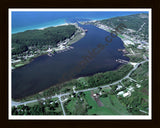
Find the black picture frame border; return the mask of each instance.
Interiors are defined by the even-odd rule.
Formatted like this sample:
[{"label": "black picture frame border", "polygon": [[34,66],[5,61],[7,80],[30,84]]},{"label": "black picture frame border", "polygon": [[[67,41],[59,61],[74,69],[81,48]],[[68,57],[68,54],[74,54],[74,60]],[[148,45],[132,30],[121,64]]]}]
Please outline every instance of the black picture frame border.
[{"label": "black picture frame border", "polygon": [[[156,128],[160,126],[160,98],[159,94],[160,86],[159,88],[160,83],[158,80],[159,70],[158,66],[159,60],[159,54],[158,46],[160,45],[158,36],[158,31],[160,26],[158,21],[160,21],[160,5],[158,0],[134,0],[130,1],[126,0],[86,0],[88,1],[82,0],[72,0],[68,1],[64,0],[44,0],[46,1],[40,0],[2,0],[1,3],[0,14],[1,18],[0,23],[1,32],[0,30],[1,36],[0,48],[1,58],[0,65],[1,69],[0,78],[1,83],[0,86],[0,95],[1,93],[0,101],[1,119],[0,117],[1,124],[5,128],[20,128],[18,127],[27,128],[36,128],[36,127],[40,128],[44,127],[46,128],[57,127],[61,128],[62,127],[74,127],[78,128],[85,127],[89,128],[90,127],[94,128],[101,127],[117,128],[118,127],[122,128],[129,127],[152,128]],[[9,120],[8,117],[8,41],[9,43],[8,36],[8,8],[151,8],[152,10],[152,120]]]}]

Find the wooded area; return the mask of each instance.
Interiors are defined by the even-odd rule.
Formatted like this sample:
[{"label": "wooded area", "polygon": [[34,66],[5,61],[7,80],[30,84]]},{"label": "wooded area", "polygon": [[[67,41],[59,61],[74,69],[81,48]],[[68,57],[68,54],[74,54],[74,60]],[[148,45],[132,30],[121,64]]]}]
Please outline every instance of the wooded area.
[{"label": "wooded area", "polygon": [[75,32],[78,29],[73,25],[63,25],[65,26],[51,27],[47,28],[43,30],[27,30],[27,31],[14,34],[12,34],[12,53],[13,55],[22,53],[28,50],[29,46],[32,46],[41,47],[45,45],[53,45],[51,46],[56,47],[58,42],[59,42],[71,37]]}]

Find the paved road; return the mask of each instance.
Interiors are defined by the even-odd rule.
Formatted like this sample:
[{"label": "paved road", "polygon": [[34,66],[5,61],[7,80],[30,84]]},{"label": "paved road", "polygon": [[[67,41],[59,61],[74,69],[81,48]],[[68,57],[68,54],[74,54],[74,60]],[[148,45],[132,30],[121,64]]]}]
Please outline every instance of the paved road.
[{"label": "paved road", "polygon": [[[139,65],[144,63],[148,61],[149,60],[144,60],[146,61],[143,61],[139,63],[137,63],[133,69],[123,78],[117,81],[110,84],[109,84],[102,86],[98,86],[102,88],[108,87],[112,85],[117,84],[120,82],[122,82],[123,79],[129,78],[130,74],[135,70],[136,70]],[[39,100],[32,100],[30,101],[22,102],[18,102],[12,101],[12,106],[25,105],[29,103],[37,102]],[[53,98],[59,98],[59,99],[61,103],[62,109],[65,116],[65,110],[64,112],[63,104],[61,100],[62,95],[63,96],[66,96],[72,93],[63,93],[65,94],[54,95],[56,96],[51,96],[50,99]],[[94,90],[99,88],[97,87],[93,87],[95,88],[91,88],[82,90],[75,91],[75,93],[84,92]],[[41,98],[41,100],[45,100],[45,98]]]},{"label": "paved road", "polygon": [[62,97],[58,97],[61,104],[61,107],[64,115],[66,115],[65,112],[61,98]]}]

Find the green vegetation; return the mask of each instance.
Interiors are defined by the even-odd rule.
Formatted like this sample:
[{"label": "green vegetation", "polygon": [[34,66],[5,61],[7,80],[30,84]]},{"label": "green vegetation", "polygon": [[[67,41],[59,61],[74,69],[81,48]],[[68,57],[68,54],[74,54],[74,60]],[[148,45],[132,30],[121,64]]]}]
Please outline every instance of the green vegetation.
[{"label": "green vegetation", "polygon": [[[67,115],[131,115],[129,114],[138,115],[147,115],[148,111],[148,73],[148,62],[140,65],[136,70],[131,73],[130,77],[137,81],[134,81],[128,78],[123,80],[119,83],[105,88],[98,87],[103,85],[110,84],[121,79],[129,73],[133,67],[129,64],[125,65],[114,71],[109,71],[102,73],[98,73],[92,76],[83,77],[76,79],[71,80],[51,87],[39,93],[31,96],[20,100],[23,101],[34,99],[39,99],[38,102],[30,103],[26,105],[14,106],[12,108],[12,115],[61,115],[63,114],[60,103],[58,98],[53,99],[49,99],[50,95],[55,95],[59,93],[70,93],[70,95],[65,96],[61,98],[64,103],[64,108]],[[12,36],[12,53],[14,56],[13,58],[16,60],[20,59],[22,62],[13,63],[12,66],[16,68],[17,67],[22,66],[31,60],[24,61],[22,56],[33,55],[31,54],[38,55],[37,53],[43,54],[42,50],[47,50],[50,45],[54,46],[53,47],[57,46],[57,43],[66,39],[72,37],[67,44],[71,44],[78,40],[84,36],[83,33],[81,36],[81,31],[74,33],[78,29],[73,25],[66,26],[54,27],[47,28],[43,30],[31,30],[20,33],[14,34]],[[148,14],[142,13],[143,14],[138,14],[127,16],[118,17],[100,21],[103,24],[115,29],[120,23],[126,26],[123,32],[117,33],[119,37],[125,40],[128,40],[134,43],[134,45],[129,44],[125,46],[126,50],[129,54],[126,54],[130,59],[131,62],[140,62],[144,60],[148,55],[147,45],[143,45],[144,47],[137,48],[140,43],[136,45],[135,41],[139,41],[143,40],[148,41]],[[73,92],[73,85],[76,90],[80,90],[90,88],[97,87],[98,89],[91,91],[76,93]],[[39,100],[43,97],[47,98],[45,101]],[[130,95],[124,96],[123,93],[130,93]],[[136,36],[136,38],[132,37]],[[118,92],[122,92],[121,94]]]},{"label": "green vegetation", "polygon": [[41,101],[33,103],[30,103],[26,105],[20,105],[16,107],[14,105],[12,108],[12,115],[60,115],[64,114],[62,112],[61,106],[57,98],[55,99],[46,99],[45,101]]},{"label": "green vegetation", "polygon": [[144,60],[142,56],[140,56],[142,55],[138,56],[134,55],[136,56],[130,55],[125,55],[130,58],[130,62],[140,62]]},{"label": "green vegetation", "polygon": [[109,94],[105,97],[102,96],[106,94],[104,94],[99,98],[100,100],[103,104],[104,105],[100,107],[96,102],[91,96],[91,93],[90,92],[86,92],[86,99],[90,106],[92,106],[92,108],[88,110],[88,115],[127,115],[129,114],[125,108],[118,100],[115,95],[111,95],[108,93]]},{"label": "green vegetation", "polygon": [[123,80],[122,81],[123,85],[125,85],[125,87],[130,87],[128,86],[136,87],[136,85],[137,83],[133,81],[128,78]]},{"label": "green vegetation", "polygon": [[[112,95],[116,95],[117,93],[121,91],[125,91],[126,89],[127,88],[120,83],[117,84],[113,85],[112,84],[110,92]],[[118,86],[121,86],[121,88],[117,90]]]},{"label": "green vegetation", "polygon": [[84,99],[84,93],[80,93],[78,94],[73,94],[74,97],[72,98],[70,97],[64,104],[65,110],[67,115],[86,115],[88,105],[87,107],[87,105],[86,101]]},{"label": "green vegetation", "polygon": [[[136,82],[132,81],[128,78],[123,80],[122,81],[123,84],[119,83],[105,88],[98,87],[98,89],[91,91],[77,93],[71,93],[71,94],[60,99],[65,100],[63,106],[64,104],[65,111],[67,115],[131,115],[129,114],[138,115],[146,115],[148,112],[148,74],[148,62],[142,64],[129,76],[138,81]],[[61,92],[62,90],[66,92],[73,92],[71,87],[76,86],[76,90],[80,85],[85,85],[88,89],[90,86],[88,79],[89,78],[94,78],[96,75],[88,77],[82,77],[78,79],[75,79],[65,83],[61,84],[61,86],[57,86],[60,88],[53,88],[46,91],[41,94],[43,95],[36,95],[37,99],[40,99],[41,96],[46,97],[46,101],[43,101],[39,100],[39,102],[27,104],[27,106],[21,105],[16,108],[17,107],[12,107],[12,114],[15,115],[61,115],[63,114],[58,99],[47,99],[53,92]],[[118,92],[123,91],[126,93],[130,87],[133,87],[133,91],[131,91],[131,96],[124,97],[121,95],[117,95]],[[132,66],[130,65],[125,65],[116,71],[110,71],[112,72],[120,72],[124,71],[123,68],[125,67],[125,71],[130,68],[127,68],[126,70],[126,66],[132,68]],[[117,90],[118,85],[119,86],[123,86],[119,90]],[[137,87],[137,84],[139,84],[142,86]],[[103,78],[103,77],[99,77],[99,80],[101,80],[100,78],[104,79]],[[105,73],[99,73],[105,75],[107,72]],[[96,94],[96,97],[93,96],[93,94]],[[116,75],[113,73],[114,77]]]},{"label": "green vegetation", "polygon": [[64,89],[65,91],[68,87],[68,90],[72,90],[72,87],[75,86],[76,88],[76,90],[78,90],[94,87],[101,86],[107,84],[109,84],[122,78],[129,73],[129,72],[132,68],[132,66],[128,64],[129,65],[124,65],[120,68],[118,70],[112,71],[101,73],[96,74],[92,76],[84,77],[78,78],[80,79],[74,79],[70,81],[64,83],[56,86],[54,86],[44,91],[44,93],[49,94],[47,95],[52,95],[59,92],[63,92],[65,93]]},{"label": "green vegetation", "polygon": [[84,37],[85,35],[85,33],[82,33],[82,30],[80,30],[76,32],[73,38],[72,37],[68,43],[68,45],[70,45],[78,41]]},{"label": "green vegetation", "polygon": [[144,60],[144,55],[148,55],[148,51],[147,50],[143,48],[144,49],[139,49],[137,48],[139,44],[134,44],[136,45],[129,45],[124,47],[126,47],[126,51],[130,53],[132,53],[131,50],[135,53],[131,55],[132,54],[129,55],[125,55],[128,57],[129,57],[131,62],[140,62]]},{"label": "green vegetation", "polygon": [[133,93],[132,91],[132,95],[129,97],[124,97],[120,96],[119,98],[122,103],[126,106],[128,111],[134,115],[143,115],[147,113],[142,113],[140,110],[146,111],[148,114],[148,96],[145,94],[147,94],[146,92],[147,90],[143,88],[137,89],[137,87]]},{"label": "green vegetation", "polygon": [[78,29],[73,25],[64,25],[66,26],[50,27],[43,30],[27,30],[27,31],[14,34],[12,34],[12,53],[13,55],[18,54],[20,54],[28,50],[30,46],[35,47],[41,48],[46,45],[49,45],[56,46],[58,42],[59,42],[71,37],[75,32]]},{"label": "green vegetation", "polygon": [[[149,73],[148,75],[149,66],[148,68],[149,63],[147,62],[144,63],[140,65],[139,66],[136,70],[132,72],[130,76],[134,79],[136,80],[145,86],[149,85],[148,84],[147,80],[148,82],[148,77]],[[145,81],[147,82],[144,82]]]},{"label": "green vegetation", "polygon": [[67,113],[67,115],[127,115],[129,114],[126,109],[119,101],[115,95],[112,95],[110,94],[108,88],[107,91],[104,91],[103,89],[103,94],[100,96],[98,96],[97,102],[92,95],[92,93],[95,93],[100,91],[96,90],[95,91],[91,93],[90,91],[79,94],[78,92],[74,98],[70,98],[67,102],[64,103],[65,109]]},{"label": "green vegetation", "polygon": [[76,88],[76,90],[79,90],[94,87],[101,86],[103,85],[112,83],[121,79],[129,73],[129,72],[133,67],[133,66],[129,64],[121,66],[119,69],[118,69],[114,71],[109,71],[102,73],[98,73],[92,76],[77,78],[79,79],[73,79],[69,81],[65,82],[64,83],[55,85],[45,90],[40,94],[36,94],[22,99],[16,100],[19,101],[25,101],[30,100],[37,99],[37,97],[48,97],[52,95],[54,95],[60,93],[73,92],[73,86],[77,87]]},{"label": "green vegetation", "polygon": [[[138,81],[136,82],[141,86],[138,88],[134,88],[134,93],[133,91],[130,97],[126,97],[124,98],[120,96],[119,98],[122,103],[126,106],[128,111],[133,114],[136,115],[143,115],[147,113],[148,113],[148,62],[147,62],[143,64],[142,64],[134,71],[133,72],[130,76],[134,79]],[[133,82],[134,85],[134,82],[132,81],[131,83],[127,82],[128,80],[123,83],[127,86],[131,86],[132,82]],[[141,112],[140,110],[147,112],[145,113]]]},{"label": "green vegetation", "polygon": [[124,38],[125,38],[123,35],[119,34],[117,36],[123,39]]},{"label": "green vegetation", "polygon": [[[141,35],[141,39],[148,40],[148,14],[146,13],[141,13],[139,14],[130,15],[126,16],[122,16],[108,19],[102,20],[99,22],[103,24],[111,27],[114,28],[120,24],[124,24],[125,25],[127,29],[131,29],[135,31],[127,34],[130,35]],[[142,28],[139,32],[138,30],[142,27]]]},{"label": "green vegetation", "polygon": [[124,65],[117,70],[113,71],[108,71],[104,73],[98,73],[92,76],[88,77],[85,78],[86,81],[83,82],[86,84],[80,84],[79,86],[75,86],[78,88],[76,89],[81,89],[93,87],[101,86],[103,85],[112,83],[121,79],[129,73],[129,71],[133,68],[132,65],[127,64],[129,65]]}]

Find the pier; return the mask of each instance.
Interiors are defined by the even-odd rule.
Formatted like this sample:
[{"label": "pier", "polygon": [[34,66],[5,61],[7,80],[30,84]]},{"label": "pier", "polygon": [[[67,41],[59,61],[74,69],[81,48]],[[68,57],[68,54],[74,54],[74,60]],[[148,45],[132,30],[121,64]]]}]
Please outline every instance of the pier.
[{"label": "pier", "polygon": [[116,62],[123,63],[124,64],[128,64],[129,61],[124,60],[120,59],[117,59]]}]

